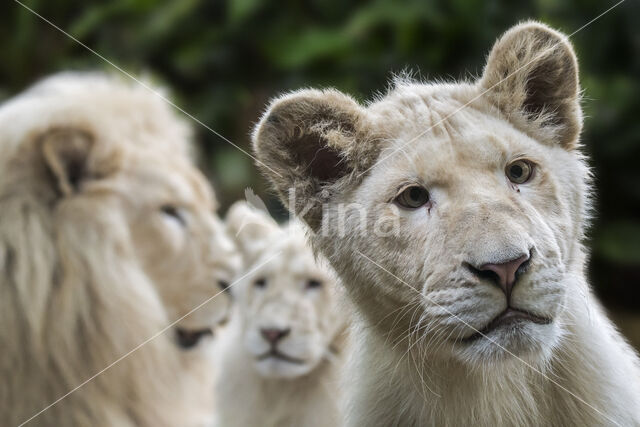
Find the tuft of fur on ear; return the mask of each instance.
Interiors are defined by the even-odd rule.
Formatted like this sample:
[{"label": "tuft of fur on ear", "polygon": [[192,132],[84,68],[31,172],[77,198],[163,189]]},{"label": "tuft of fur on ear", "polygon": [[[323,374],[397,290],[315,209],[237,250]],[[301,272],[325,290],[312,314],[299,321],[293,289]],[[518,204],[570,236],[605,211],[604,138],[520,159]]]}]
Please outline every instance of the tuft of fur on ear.
[{"label": "tuft of fur on ear", "polygon": [[86,132],[81,130],[70,128],[60,128],[50,130],[40,136],[41,150],[46,164],[49,170],[56,181],[57,187],[63,196],[68,196],[78,191],[82,180],[88,176],[88,167],[89,157],[94,145],[94,140],[93,136]]},{"label": "tuft of fur on ear", "polygon": [[582,115],[579,102],[578,64],[574,51],[566,36],[540,23],[528,22],[516,26],[505,33],[495,44],[488,58],[480,84],[482,90],[489,90],[485,95],[517,126],[546,142],[555,142],[568,149],[574,148],[577,144],[582,125]]},{"label": "tuft of fur on ear", "polygon": [[244,201],[238,201],[232,205],[227,214],[225,220],[228,232],[237,243],[247,267],[251,266],[265,249],[273,235],[281,232],[280,228],[276,221],[266,213],[254,208]]},{"label": "tuft of fur on ear", "polygon": [[371,166],[379,154],[378,148],[372,143],[375,139],[370,133],[365,110],[349,96],[333,89],[321,90],[308,89],[291,93],[274,100],[256,127],[253,136],[253,147],[261,168],[274,185],[280,199],[287,205],[294,199],[294,206],[287,206],[315,230],[320,225],[322,213],[322,205],[357,179],[359,174]]}]

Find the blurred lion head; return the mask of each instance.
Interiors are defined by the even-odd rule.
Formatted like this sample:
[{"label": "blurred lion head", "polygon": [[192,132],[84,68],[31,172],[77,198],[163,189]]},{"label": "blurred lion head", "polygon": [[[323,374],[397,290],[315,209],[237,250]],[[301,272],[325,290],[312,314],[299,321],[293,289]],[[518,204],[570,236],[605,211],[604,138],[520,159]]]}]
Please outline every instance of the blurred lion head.
[{"label": "blurred lion head", "polygon": [[307,243],[303,226],[295,221],[280,227],[268,214],[253,209],[243,202],[237,202],[230,210],[227,221],[237,240],[246,261],[245,268],[248,272],[233,290],[238,299],[238,313],[241,324],[243,347],[252,359],[254,367],[264,377],[294,378],[308,373],[338,350],[335,345],[344,329],[346,318],[339,308],[341,304],[340,295],[336,288],[336,276],[323,259],[315,257]]}]

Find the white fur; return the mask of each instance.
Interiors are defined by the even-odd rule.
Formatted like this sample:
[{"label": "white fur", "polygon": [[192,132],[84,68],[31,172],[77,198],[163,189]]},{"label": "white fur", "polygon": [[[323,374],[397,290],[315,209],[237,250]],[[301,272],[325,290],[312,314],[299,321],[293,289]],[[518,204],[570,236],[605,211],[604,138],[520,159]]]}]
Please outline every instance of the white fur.
[{"label": "white fur", "polygon": [[[193,167],[189,158],[189,129],[163,101],[136,85],[98,74],[63,74],[49,78],[0,107],[0,325],[0,377],[0,426],[18,425],[86,381],[220,290],[216,280],[230,280],[241,262],[232,241],[227,238],[221,221],[212,213],[217,205],[204,177]],[[177,347],[174,328],[156,337],[33,419],[28,425],[93,426],[196,426],[210,421],[213,385],[210,364],[211,338],[188,351]],[[186,329],[212,327],[228,314],[229,300],[224,294],[176,325]],[[185,223],[165,211],[162,206],[175,206]]]},{"label": "white fur", "polygon": [[[218,425],[227,427],[240,426],[335,426],[341,418],[339,410],[340,395],[338,378],[346,348],[345,324],[346,316],[334,288],[335,280],[334,274],[322,260],[316,260],[305,238],[303,228],[294,222],[281,228],[263,213],[251,212],[247,205],[239,203],[232,207],[228,220],[234,233],[238,232],[238,225],[243,224],[238,235],[240,247],[245,248],[245,258],[251,260],[245,269],[252,272],[233,289],[237,302],[229,329],[222,336],[216,389]],[[272,348],[259,332],[263,328],[290,328],[291,332],[277,344],[278,351],[299,361],[293,363],[270,357],[260,360]],[[320,281],[320,287],[308,288],[310,279]],[[265,279],[265,284],[260,288],[254,283],[259,279]],[[263,244],[257,245],[255,239],[261,240]]]}]

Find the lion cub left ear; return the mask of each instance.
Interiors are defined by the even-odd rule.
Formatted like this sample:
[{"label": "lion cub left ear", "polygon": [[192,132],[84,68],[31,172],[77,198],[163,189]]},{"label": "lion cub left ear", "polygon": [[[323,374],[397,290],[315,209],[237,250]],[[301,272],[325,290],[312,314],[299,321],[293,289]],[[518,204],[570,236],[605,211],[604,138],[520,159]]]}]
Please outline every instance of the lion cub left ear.
[{"label": "lion cub left ear", "polygon": [[68,128],[51,129],[40,137],[41,149],[46,166],[55,180],[57,188],[63,196],[68,196],[78,191],[81,183],[89,174],[89,158],[94,145],[94,137],[87,132],[78,129]]},{"label": "lion cub left ear", "polygon": [[578,65],[574,51],[566,36],[540,23],[528,22],[514,27],[505,33],[495,44],[488,58],[480,84],[480,88],[488,99],[506,115],[517,126],[531,132],[533,136],[546,142],[555,142],[567,149],[576,147],[582,124],[582,115],[579,103],[579,94]]}]

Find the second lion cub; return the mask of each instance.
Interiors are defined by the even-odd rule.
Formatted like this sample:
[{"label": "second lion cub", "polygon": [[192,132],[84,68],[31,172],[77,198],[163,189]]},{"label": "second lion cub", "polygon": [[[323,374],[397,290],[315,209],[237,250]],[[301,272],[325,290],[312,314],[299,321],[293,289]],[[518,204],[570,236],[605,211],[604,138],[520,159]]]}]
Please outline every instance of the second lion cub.
[{"label": "second lion cub", "polygon": [[306,241],[302,225],[293,222],[281,227],[270,217],[241,202],[232,206],[227,220],[230,231],[235,236],[245,259],[245,270],[249,272],[231,291],[237,302],[229,328],[221,338],[221,354],[217,371],[219,376],[216,387],[218,425],[227,427],[238,426],[334,426],[340,424],[338,372],[341,366],[346,344],[346,315],[337,307],[339,294],[335,286],[336,279],[329,267],[316,259]]}]

